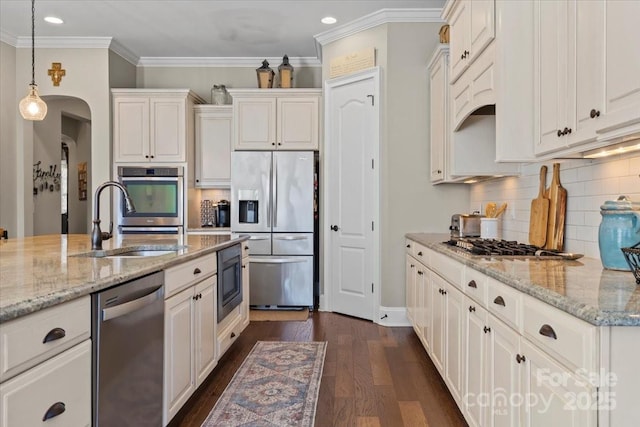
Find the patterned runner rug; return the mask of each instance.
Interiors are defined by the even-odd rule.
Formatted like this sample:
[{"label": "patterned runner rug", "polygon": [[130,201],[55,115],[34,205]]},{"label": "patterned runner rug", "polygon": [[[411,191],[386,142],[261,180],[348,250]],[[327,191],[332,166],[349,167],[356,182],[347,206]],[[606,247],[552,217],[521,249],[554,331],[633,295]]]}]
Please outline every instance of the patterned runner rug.
[{"label": "patterned runner rug", "polygon": [[203,427],[234,426],[286,426],[309,427],[314,425],[315,412],[326,350],[326,342],[280,342],[258,341],[234,376],[231,381],[202,425]]}]

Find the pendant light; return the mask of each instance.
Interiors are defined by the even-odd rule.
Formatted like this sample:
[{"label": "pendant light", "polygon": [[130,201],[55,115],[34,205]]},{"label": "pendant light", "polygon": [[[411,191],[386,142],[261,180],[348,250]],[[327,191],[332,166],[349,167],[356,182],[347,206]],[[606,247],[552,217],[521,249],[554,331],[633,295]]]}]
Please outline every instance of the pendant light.
[{"label": "pendant light", "polygon": [[39,97],[36,83],[35,82],[35,0],[32,0],[32,18],[31,22],[32,26],[32,31],[31,35],[32,43],[32,79],[27,96],[20,101],[19,108],[22,117],[27,120],[43,120],[47,113],[47,104]]}]

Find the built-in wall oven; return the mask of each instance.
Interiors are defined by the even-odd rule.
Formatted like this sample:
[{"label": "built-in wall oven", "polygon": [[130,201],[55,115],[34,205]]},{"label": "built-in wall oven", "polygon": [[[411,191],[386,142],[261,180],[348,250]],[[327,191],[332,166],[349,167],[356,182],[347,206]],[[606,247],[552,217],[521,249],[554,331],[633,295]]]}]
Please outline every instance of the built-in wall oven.
[{"label": "built-in wall oven", "polygon": [[217,300],[217,321],[220,322],[240,304],[243,298],[242,287],[242,258],[241,245],[237,244],[221,250],[217,252],[218,287]]},{"label": "built-in wall oven", "polygon": [[184,223],[184,167],[162,167],[120,166],[118,170],[118,179],[127,189],[136,209],[134,213],[128,213],[123,199],[119,200],[118,223],[121,233],[178,233],[183,231]]}]

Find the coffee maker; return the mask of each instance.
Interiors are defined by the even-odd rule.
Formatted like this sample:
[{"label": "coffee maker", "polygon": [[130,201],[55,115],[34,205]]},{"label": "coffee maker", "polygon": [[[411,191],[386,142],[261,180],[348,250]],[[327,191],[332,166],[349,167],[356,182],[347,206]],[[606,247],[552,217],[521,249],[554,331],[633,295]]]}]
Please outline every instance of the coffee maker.
[{"label": "coffee maker", "polygon": [[220,200],[217,204],[217,227],[230,227],[230,204],[228,200]]}]

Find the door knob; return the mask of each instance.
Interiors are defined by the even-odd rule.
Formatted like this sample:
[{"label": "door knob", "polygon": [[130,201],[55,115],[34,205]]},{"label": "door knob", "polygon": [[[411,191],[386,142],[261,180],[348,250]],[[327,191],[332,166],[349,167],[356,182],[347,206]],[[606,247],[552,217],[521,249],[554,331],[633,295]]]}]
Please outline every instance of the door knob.
[{"label": "door knob", "polygon": [[339,227],[336,225],[331,225],[330,228],[333,231],[338,231]]}]

